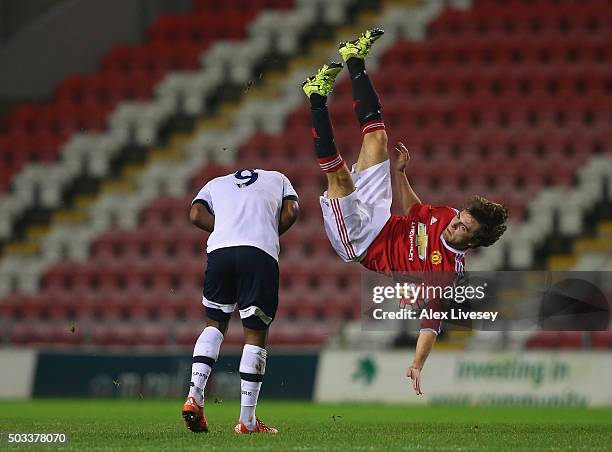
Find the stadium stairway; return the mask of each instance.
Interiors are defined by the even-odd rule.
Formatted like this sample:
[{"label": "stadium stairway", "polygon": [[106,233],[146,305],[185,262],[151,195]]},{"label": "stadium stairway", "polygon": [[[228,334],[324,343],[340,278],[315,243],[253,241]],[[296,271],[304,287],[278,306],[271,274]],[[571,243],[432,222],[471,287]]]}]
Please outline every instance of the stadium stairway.
[{"label": "stadium stairway", "polygon": [[[529,217],[523,223],[510,225],[507,231],[496,246],[484,249],[470,258],[470,269],[477,270],[505,267],[513,269],[530,269],[545,266],[547,258],[555,249],[542,246],[554,241],[570,243],[573,238],[580,237],[588,227],[592,213],[597,207],[609,203],[612,184],[612,155],[593,155],[576,173],[577,185],[567,187],[547,187],[540,190],[528,204]],[[605,144],[606,153],[610,152],[610,143]]]},{"label": "stadium stairway", "polygon": [[[245,84],[254,61],[275,51],[278,56],[295,51],[305,29],[321,16],[332,22],[340,19],[348,1],[339,1],[327,6],[326,2],[297,0],[295,9],[258,14],[248,27],[249,40],[230,42],[221,40],[203,52],[217,38],[239,38],[245,35],[246,23],[259,9],[267,7],[286,8],[293,2],[284,0],[263,0],[250,3],[246,9],[241,2],[211,2],[194,0],[194,12],[190,15],[161,17],[150,29],[146,45],[129,47],[117,46],[108,53],[98,74],[90,76],[77,76],[67,79],[59,86],[53,105],[19,107],[8,119],[9,132],[0,137],[0,154],[3,159],[3,183],[9,181],[17,166],[31,162],[12,182],[12,192],[0,198],[0,239],[5,240],[20,229],[18,224],[27,210],[58,208],[71,183],[83,173],[92,177],[104,177],[128,144],[149,147],[156,144],[158,129],[163,127],[183,110],[190,114],[204,114],[207,105],[225,83]],[[85,133],[86,129],[97,131],[103,128],[105,114],[114,109],[108,120],[108,130],[103,133]],[[88,122],[87,108],[96,110],[96,119]],[[55,139],[49,144],[40,142],[52,132]],[[278,39],[285,29],[275,23],[291,27],[282,40]],[[57,154],[57,145],[70,136],[69,140]],[[209,18],[215,16],[216,23],[208,24]],[[19,143],[30,146],[24,150],[18,147]],[[58,164],[52,164],[59,155]],[[45,164],[31,163],[43,160]],[[203,69],[196,70],[200,62]],[[44,151],[44,158],[37,154]]]},{"label": "stadium stairway", "polygon": [[[582,236],[573,240],[563,236],[562,240],[567,240],[571,252],[568,254],[561,254],[553,255],[548,258],[548,268],[551,270],[564,270],[591,271],[596,269],[599,271],[612,271],[612,222],[608,219],[597,222],[595,226],[595,233],[593,237],[588,237]],[[610,204],[607,205],[609,210]]]},{"label": "stadium stairway", "polygon": [[[219,89],[226,77],[226,70],[230,70],[234,82],[247,74],[244,68],[250,58],[236,58],[246,53],[252,58],[261,58],[275,46],[282,28],[274,27],[274,23],[291,24],[292,28],[283,39],[282,51],[293,51],[306,28],[323,16],[331,21],[338,20],[338,6],[345,8],[348,2],[336,2],[329,7],[320,2],[298,2],[296,8],[286,12],[267,12],[259,16],[250,28],[250,38],[242,43],[219,43],[203,56],[204,69],[193,73],[180,73],[169,76],[158,87],[158,96],[150,102],[128,102],[121,105],[110,120],[110,131],[94,137],[77,134],[66,147],[66,154],[59,165],[51,167],[34,167],[16,183],[16,193],[1,203],[3,229],[8,231],[18,211],[33,204],[40,193],[43,206],[58,206],[64,201],[62,190],[64,179],[76,178],[82,167],[85,172],[101,178],[107,173],[115,155],[126,151],[117,142],[134,137],[137,146],[143,135],[142,121],[151,120],[151,111],[166,111],[172,102],[176,111],[186,98],[191,106],[185,105],[186,110],[194,109],[194,100],[200,99],[199,109],[204,109],[205,94]],[[122,221],[121,226],[133,226],[140,207],[162,191],[184,194],[187,175],[193,170],[192,162],[184,162],[169,173],[165,161],[177,160],[177,152],[167,147],[150,154],[157,164],[148,165],[146,172],[141,164],[124,167],[125,180],[107,182],[102,188],[107,195],[100,198],[96,206],[92,206],[93,198],[88,196],[75,198],[75,210],[54,212],[59,224],[47,234],[45,228],[33,227],[24,241],[5,246],[5,254],[14,255],[12,267],[20,267],[23,255],[42,253],[42,259],[37,259],[42,268],[58,258],[62,247],[68,246],[67,257],[74,257],[73,252],[77,247],[83,260],[88,245],[70,246],[79,235],[70,228],[70,224],[85,219],[88,211],[96,212],[98,223],[88,238],[109,226],[109,217],[115,217]],[[117,190],[133,188],[134,180],[142,187],[139,200],[132,198],[132,204],[128,206],[124,197],[115,194]],[[170,148],[181,146],[185,140],[179,135],[168,139]],[[213,155],[221,160],[228,155],[214,150]],[[198,167],[207,157],[206,153],[200,153]],[[118,208],[124,208],[121,215],[115,214]],[[36,273],[36,263],[28,268]],[[12,259],[4,259],[2,265],[6,270],[6,261]],[[199,2],[208,5],[220,2]],[[22,229],[28,229],[22,224],[17,225]],[[242,62],[229,64],[237,59]],[[119,197],[124,203],[118,203]]]},{"label": "stadium stairway", "polygon": [[[175,147],[179,147],[184,142],[183,149],[177,149],[177,159],[181,158],[181,153],[187,157],[183,160],[189,168],[183,172],[173,170],[181,166],[178,160],[176,164],[172,163],[158,166],[158,175],[153,186],[167,185],[177,188],[175,194],[183,195],[185,188],[179,189],[182,180],[186,180],[194,173],[193,169],[201,167],[204,161],[212,157],[223,159],[228,163],[233,160],[234,156],[231,152],[219,152],[219,149],[233,150],[240,147],[241,156],[248,162],[266,161],[267,164],[277,163],[283,165],[289,164],[291,171],[287,171],[290,178],[294,177],[303,182],[301,193],[308,222],[317,215],[310,213],[318,210],[318,203],[313,202],[320,192],[319,179],[316,184],[308,183],[308,178],[315,174],[300,176],[301,172],[307,172],[306,160],[295,159],[296,149],[305,149],[304,155],[309,156],[310,146],[306,124],[303,117],[304,107],[295,111],[297,107],[305,104],[301,94],[295,89],[304,77],[325,59],[322,55],[337,57],[331,43],[315,49],[316,59],[311,58],[292,60],[288,76],[283,78],[277,75],[266,76],[261,86],[247,87],[247,101],[238,105],[229,103],[222,105],[219,109],[219,114],[213,118],[203,120],[201,124],[201,133],[197,135],[190,141],[185,137],[180,137]],[[429,2],[414,10],[410,10],[394,3],[385,9],[381,18],[376,18],[375,24],[383,26],[387,30],[388,36],[387,45],[382,45],[377,48],[374,58],[369,65],[373,74],[376,68],[376,59],[392,53],[388,47],[394,44],[397,36],[403,36],[411,38],[419,38],[424,36],[426,25],[432,17],[436,16],[442,6],[441,2]],[[74,259],[85,261],[88,257],[88,245],[93,237],[100,231],[113,222],[108,219],[115,215],[119,221],[126,221],[120,225],[129,229],[135,226],[138,218],[136,214],[145,202],[130,204],[131,198],[122,193],[109,203],[105,210],[94,209],[103,227],[80,240],[73,239],[79,235],[77,229],[66,234],[64,240],[67,254]],[[295,306],[296,311],[295,315],[301,318],[307,318],[311,316],[315,318],[325,315],[325,309],[337,309],[341,314],[347,301],[340,302],[337,306],[323,307],[314,299],[310,300],[307,296],[305,300],[296,299],[296,303],[288,303]],[[296,262],[308,255],[309,247],[319,259],[311,259],[312,267],[316,268],[319,262],[324,262],[329,251],[318,245],[319,241],[324,244],[324,239],[318,234],[313,237],[313,242],[318,244],[310,247],[306,246],[298,250],[286,246],[289,255],[293,256],[292,261]],[[355,143],[359,138],[354,129],[353,119],[343,119],[345,124],[349,124],[351,128],[340,125],[337,130],[338,141],[341,145],[341,149],[355,149]],[[342,124],[343,120],[336,121],[338,117],[349,118],[353,113],[346,110],[335,109],[335,104],[340,102],[344,95],[346,100],[348,91],[346,80],[338,86],[337,94],[332,101],[332,112],[334,116],[334,123]],[[299,270],[290,275],[291,283],[305,289],[321,286],[321,280],[314,283],[310,279],[308,270]],[[261,147],[273,146],[287,150],[287,155],[277,160],[270,159],[271,155],[264,153],[265,149],[253,151],[243,144],[246,140],[258,144],[265,143]],[[385,92],[390,93],[394,90],[385,91],[383,88],[381,95],[386,110],[388,104],[390,113],[388,120],[391,133],[396,134],[393,129],[399,127],[398,118],[402,117],[402,110],[400,106],[395,114],[393,102],[385,102]],[[163,225],[163,217],[170,217],[180,209],[173,207],[162,207],[150,206],[150,210],[158,213],[151,214],[152,218],[157,218]],[[514,119],[499,115],[501,119],[496,117],[483,119],[487,121],[498,122],[502,125],[510,124],[516,126],[512,128],[513,134],[520,134],[525,131],[516,125]],[[301,237],[311,238],[316,223],[312,222],[311,226],[305,226],[289,233]],[[353,276],[349,270],[344,274],[337,274],[343,278],[338,277],[336,283],[332,282],[329,288],[331,294],[335,283],[339,288],[347,283]],[[29,283],[32,291],[36,289],[39,275],[31,275],[18,282],[26,289]],[[427,140],[420,136],[421,143],[416,139],[413,145],[425,145],[441,132],[433,127]],[[439,117],[448,124],[456,120],[445,116],[445,109],[434,109],[432,115],[437,118]],[[436,149],[425,154],[436,154],[436,158],[442,156],[453,156],[452,141],[446,145],[449,152],[440,152]],[[410,126],[406,130],[417,135],[419,127],[423,128],[422,120],[414,113],[407,112],[415,116],[415,123],[418,127]],[[188,197],[180,199],[175,198],[168,201],[168,205],[188,205]],[[494,262],[491,257],[484,253],[475,257],[475,262]],[[511,241],[505,239],[505,245],[498,248],[503,250],[502,254],[512,250],[515,244]],[[201,174],[209,176],[224,168],[210,168],[203,169]],[[432,201],[437,196],[443,197],[450,195],[448,191],[444,193],[431,189]],[[567,171],[562,171],[564,184],[568,185],[571,181]],[[280,93],[277,99],[273,100],[260,96]],[[469,14],[452,10],[453,17]],[[433,84],[434,90],[440,89],[439,94],[446,94],[444,87],[440,88]],[[499,168],[500,163],[504,163],[504,158],[499,161],[489,162]],[[346,30],[346,37],[355,34],[355,29]],[[293,142],[287,137],[292,134],[300,137]],[[263,112],[269,120],[262,123],[261,119]],[[57,247],[55,257],[61,255],[61,247]],[[430,170],[429,177],[439,177],[435,172]],[[119,201],[125,202],[121,208],[114,206]],[[334,39],[339,39],[343,34],[341,29]],[[308,293],[308,290],[292,291],[292,293]],[[428,105],[433,104],[429,98],[422,105]],[[194,182],[191,186],[192,191],[197,186],[198,182]],[[488,133],[500,132],[493,127]],[[169,174],[177,177],[170,182]],[[509,105],[499,112],[509,111]],[[264,132],[253,136],[255,130]],[[504,188],[509,191],[514,186],[510,185]],[[444,14],[439,20],[443,23],[445,19]],[[525,110],[525,117],[529,117],[529,111]],[[281,139],[277,135],[284,129]],[[588,122],[593,123],[593,119],[589,116]],[[597,125],[602,117],[597,116]],[[228,125],[232,127],[225,129],[220,128]],[[161,193],[154,188],[155,195]],[[294,111],[288,117],[286,122],[287,113]],[[405,45],[399,44],[401,48],[405,50]],[[362,28],[367,21],[359,24]],[[407,67],[404,72],[412,72]],[[512,154],[511,150],[510,146],[507,154]],[[71,274],[72,269],[63,275]],[[514,165],[524,169],[526,166]],[[515,262],[522,263],[517,257]],[[464,1],[460,6],[467,6]],[[447,46],[451,39],[446,39]],[[492,91],[499,90],[493,86]],[[438,21],[433,24],[434,30]],[[147,137],[144,131],[141,136]],[[249,152],[254,152],[250,155],[244,155]],[[450,199],[454,202],[455,198],[451,196]],[[519,201],[513,204],[520,206]],[[514,237],[521,236],[518,232]],[[602,144],[607,147],[607,141]],[[344,154],[350,156],[350,151]],[[196,181],[202,180],[196,176]],[[595,46],[597,54],[599,48]],[[282,84],[279,80],[286,80]],[[554,149],[559,150],[556,144]],[[341,278],[345,281],[340,284]],[[479,122],[484,120],[476,118]],[[505,146],[509,141],[504,141]],[[137,130],[145,130],[146,127]],[[601,149],[602,143],[598,143]],[[518,230],[523,231],[522,226]],[[320,223],[318,229],[320,233]],[[499,189],[500,193],[504,191]],[[351,299],[350,295],[347,300]]]},{"label": "stadium stairway", "polygon": [[[591,201],[577,207],[577,215],[572,215],[564,228],[561,219],[566,206],[563,202],[548,206],[549,215],[553,215],[554,233],[534,251],[534,258],[542,269],[557,272],[562,276],[566,271],[589,272],[604,272],[612,270],[612,206],[610,195],[612,191],[609,182],[612,173],[608,172],[601,188],[603,195],[600,199],[587,198]],[[612,331],[540,331],[536,324],[524,331],[474,331],[465,347],[473,350],[496,348],[521,349],[580,349],[603,350],[612,348]],[[508,313],[516,312],[514,307],[520,307],[522,316],[526,315],[524,301],[534,290],[528,291],[521,287],[499,294]],[[605,160],[595,158],[590,166],[580,169],[584,175],[591,168],[599,170],[607,164]],[[598,287],[606,294],[612,294],[612,285],[607,281]],[[533,316],[537,319],[539,306],[534,304]],[[557,199],[562,200],[565,193],[560,193]],[[564,229],[570,230],[569,234],[560,232]],[[579,229],[580,234],[572,234]]]},{"label": "stadium stairway", "polygon": [[[557,226],[565,234],[580,234],[584,213],[601,199],[609,181],[610,159],[609,123],[612,82],[608,49],[610,6],[604,2],[588,2],[574,15],[572,3],[484,1],[469,10],[446,9],[428,27],[429,33],[425,41],[399,41],[383,55],[383,70],[372,74],[381,98],[391,142],[400,137],[416,151],[411,166],[411,179],[422,198],[434,203],[462,204],[466,192],[481,192],[510,206],[511,226],[499,243],[470,256],[469,269],[507,268],[526,269],[537,265],[539,244],[554,233]],[[283,134],[259,134],[242,147],[242,159],[251,166],[270,159],[269,149],[284,149],[295,166],[287,174],[296,179],[315,177],[316,170],[307,176],[299,155],[308,155],[307,129],[309,113],[307,104],[288,117]],[[338,147],[351,160],[350,150],[359,148],[359,135],[355,133],[353,114],[350,108],[350,84],[339,83],[330,104]],[[315,186],[306,192],[320,193],[320,188]],[[452,163],[459,157],[461,165]]]},{"label": "stadium stairway", "polygon": [[[49,307],[53,311],[55,318],[63,319],[70,318],[71,315],[74,315],[75,305],[74,301],[78,298],[83,299],[80,297],[87,298],[85,292],[75,293],[71,291],[69,299],[73,301],[67,303],[70,307],[69,309],[64,302],[62,307],[62,300],[66,301],[66,286],[61,287],[63,291],[58,299],[58,293],[56,290],[54,293],[53,282],[50,282],[49,285],[45,284],[45,288],[43,291],[44,296],[51,297],[56,296],[56,300],[52,301],[48,298],[45,303],[45,297],[40,297],[34,296],[35,301],[33,302],[34,308],[32,309],[28,309],[28,305],[27,301],[21,300],[14,300],[17,302],[13,304],[10,298],[3,301],[2,305],[5,310],[5,313],[10,313],[12,309],[12,314],[15,318],[19,319],[23,318],[25,309],[25,319],[30,318],[31,319],[36,318],[40,319],[50,315],[49,312]],[[304,330],[296,331],[295,328],[283,328],[281,324],[276,329],[275,335],[282,341],[289,343],[299,340],[300,344],[320,343],[322,337],[324,337],[325,325],[316,324],[309,327]],[[130,310],[122,310],[112,309],[113,301],[108,297],[109,293],[102,290],[97,290],[96,293],[101,295],[111,308],[109,309],[101,309],[99,301],[103,300],[101,297],[98,301],[98,306],[97,311],[90,305],[89,307],[93,309],[93,314],[95,318],[113,318],[118,320],[118,317],[112,317],[120,313],[120,319],[122,314],[128,318],[139,320],[137,310],[133,312]],[[52,331],[48,335],[42,334],[45,337],[55,337],[56,335],[52,332],[57,330],[62,331],[66,331],[66,324],[62,325],[60,321],[56,326],[48,326],[46,332]],[[83,310],[80,305],[78,308],[80,320],[88,316],[87,300],[82,303]],[[87,270],[83,268],[83,265],[76,265],[73,269],[72,274],[77,276],[87,272]],[[199,263],[201,266],[201,252],[202,242],[204,237],[200,236],[198,239],[198,250]],[[103,289],[105,282],[96,281],[96,289]],[[207,159],[200,152],[197,158],[201,166],[202,161]],[[181,180],[181,173],[176,172],[171,176],[173,180],[177,178]],[[201,270],[198,270],[199,274],[197,276],[197,286],[200,286],[201,282]],[[327,11],[328,16],[331,10],[331,12],[337,11],[337,8],[324,8],[323,11]],[[86,335],[86,340],[89,344],[95,342],[94,338]],[[198,298],[196,293],[192,293],[192,295],[196,295],[191,297],[190,304],[193,305],[193,300]],[[123,209],[127,210],[125,204],[126,198],[120,198],[123,202]],[[148,308],[145,307],[141,312],[141,316],[143,315],[148,318],[146,314],[142,314],[142,312],[147,312]],[[116,333],[117,336],[120,336],[120,327],[116,332],[109,335],[112,336]],[[165,174],[167,175],[168,168],[167,164],[163,169]],[[37,328],[38,326],[36,322],[30,324],[33,328]],[[71,233],[74,233],[76,228],[75,228],[69,233],[73,238],[76,236]],[[89,285],[89,295],[92,295],[92,287]],[[193,325],[197,329],[202,327],[199,323],[197,326]],[[190,246],[190,252],[193,253],[194,247]],[[130,306],[135,306],[139,303],[130,303]],[[66,309],[73,310],[69,314]],[[26,327],[26,337],[29,333]],[[134,294],[136,293],[130,293],[132,299]],[[342,3],[337,1],[336,6]],[[173,343],[176,342],[176,338],[173,338]],[[185,177],[183,176],[183,181],[183,185],[185,181]],[[52,276],[48,280],[53,281]],[[251,91],[251,92],[255,92],[256,88]],[[184,314],[183,310],[179,315]],[[48,339],[52,342],[55,339]],[[67,250],[69,255],[71,250]],[[335,17],[332,13],[331,18]],[[198,307],[197,302],[194,306]],[[188,166],[192,169],[190,163]],[[158,318],[155,312],[155,318]],[[189,342],[192,343],[192,337]],[[300,17],[304,17],[301,13]],[[107,222],[104,226],[108,226]],[[164,287],[167,291],[168,287]],[[199,311],[201,311],[201,307],[199,307]],[[127,343],[130,341],[122,341]],[[181,153],[180,151],[174,154]],[[82,248],[80,253],[83,253]],[[122,329],[127,331],[127,328]],[[176,184],[175,187],[179,185],[180,184]],[[119,189],[124,188],[120,186]],[[34,317],[28,317],[28,315],[32,316]],[[80,328],[83,327],[81,323]],[[128,263],[127,267],[130,268]],[[12,274],[15,275],[16,271]],[[149,276],[149,282],[151,279]],[[100,282],[100,286],[97,285]],[[69,328],[73,330],[75,328]],[[16,333],[18,337],[20,335]],[[100,336],[104,337],[106,336],[102,335]],[[82,285],[80,288],[83,289]],[[166,299],[167,297],[167,292],[166,293]]]},{"label": "stadium stairway", "polygon": [[[232,3],[204,2],[195,0],[194,11],[189,15],[168,15],[160,17],[149,29],[148,41],[143,45],[113,47],[104,58],[97,74],[70,76],[58,85],[53,102],[46,104],[28,104],[17,107],[8,116],[6,123],[7,131],[0,139],[0,147],[4,163],[3,167],[2,188],[7,188],[13,175],[27,162],[52,163],[57,157],[58,145],[77,132],[89,131],[94,132],[104,130],[107,116],[123,101],[128,100],[112,116],[111,123],[121,123],[122,112],[132,104],[138,106],[139,102],[151,99],[155,85],[170,71],[193,71],[199,67],[198,57],[217,39],[243,39],[247,25],[260,8],[267,6],[284,7],[291,5],[290,0],[275,0],[254,2],[247,8]],[[26,182],[19,181],[14,188],[18,188]]]}]

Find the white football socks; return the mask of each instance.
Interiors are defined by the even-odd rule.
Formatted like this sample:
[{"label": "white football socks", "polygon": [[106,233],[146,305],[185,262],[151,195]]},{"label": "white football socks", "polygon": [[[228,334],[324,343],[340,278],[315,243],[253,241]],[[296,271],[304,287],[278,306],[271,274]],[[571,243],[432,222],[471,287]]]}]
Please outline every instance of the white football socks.
[{"label": "white football socks", "polygon": [[193,358],[191,381],[189,396],[193,396],[199,405],[203,405],[204,398],[203,392],[211,372],[212,368],[218,357],[220,348],[224,337],[222,333],[215,327],[206,327],[198,338],[194,347]]},{"label": "white football socks", "polygon": [[255,428],[256,422],[255,412],[258,398],[265,372],[267,353],[265,349],[254,345],[246,344],[244,347],[239,369],[241,377],[241,403],[240,420],[249,430]]}]

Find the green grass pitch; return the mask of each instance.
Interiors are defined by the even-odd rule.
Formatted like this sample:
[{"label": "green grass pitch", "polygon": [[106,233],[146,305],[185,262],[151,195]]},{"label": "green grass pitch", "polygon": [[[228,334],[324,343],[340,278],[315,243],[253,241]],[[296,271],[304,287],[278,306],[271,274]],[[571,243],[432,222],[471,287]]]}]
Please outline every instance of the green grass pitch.
[{"label": "green grass pitch", "polygon": [[442,450],[530,450],[612,450],[612,409],[428,407],[374,405],[318,404],[298,402],[261,402],[257,414],[268,424],[278,427],[281,433],[275,436],[265,435],[234,436],[230,432],[235,423],[239,410],[238,402],[212,403],[207,407],[207,416],[211,429],[209,434],[192,434],[184,428],[179,414],[182,402],[146,401],[37,400],[26,402],[0,402],[0,432],[64,432],[70,435],[70,443],[64,446],[8,446],[5,434],[0,449],[90,450],[195,451],[240,451],[255,450],[259,451]]}]

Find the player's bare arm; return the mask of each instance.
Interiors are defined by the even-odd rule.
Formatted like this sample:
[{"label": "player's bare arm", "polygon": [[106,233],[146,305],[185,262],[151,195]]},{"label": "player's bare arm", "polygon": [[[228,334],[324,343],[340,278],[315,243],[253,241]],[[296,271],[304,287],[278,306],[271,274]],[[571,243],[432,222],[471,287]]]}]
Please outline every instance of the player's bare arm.
[{"label": "player's bare arm", "polygon": [[393,198],[400,207],[401,212],[403,215],[407,215],[414,204],[420,204],[421,201],[412,188],[406,176],[406,169],[410,161],[410,155],[408,150],[402,142],[398,142],[394,150],[397,152],[396,157],[392,162],[391,168],[393,173],[392,182]]},{"label": "player's bare arm", "polygon": [[407,376],[412,379],[413,387],[417,395],[422,395],[421,386],[421,372],[426,360],[429,355],[436,340],[437,336],[433,331],[427,330],[422,330],[419,335],[417,342],[414,360],[413,361],[407,372]]},{"label": "player's bare arm", "polygon": [[204,204],[198,203],[194,203],[191,208],[189,216],[190,222],[197,227],[207,232],[213,232],[215,220],[215,218],[208,210]]},{"label": "player's bare arm", "polygon": [[299,206],[298,202],[294,200],[286,199],[283,203],[280,214],[279,225],[279,235],[281,235],[285,232],[294,224],[297,219],[299,215]]}]

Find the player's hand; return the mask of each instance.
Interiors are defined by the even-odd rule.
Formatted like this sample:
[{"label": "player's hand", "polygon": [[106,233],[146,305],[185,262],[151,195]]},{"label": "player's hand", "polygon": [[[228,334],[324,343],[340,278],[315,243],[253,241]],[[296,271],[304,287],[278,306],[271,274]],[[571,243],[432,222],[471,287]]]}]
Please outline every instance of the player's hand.
[{"label": "player's hand", "polygon": [[407,165],[410,160],[410,155],[408,150],[402,142],[397,142],[395,149],[398,153],[397,157],[393,163],[394,169],[396,171],[403,172],[407,166]]},{"label": "player's hand", "polygon": [[417,395],[422,395],[421,388],[421,369],[413,366],[412,366],[408,368],[406,376],[412,379],[412,381],[413,389],[414,389]]}]

